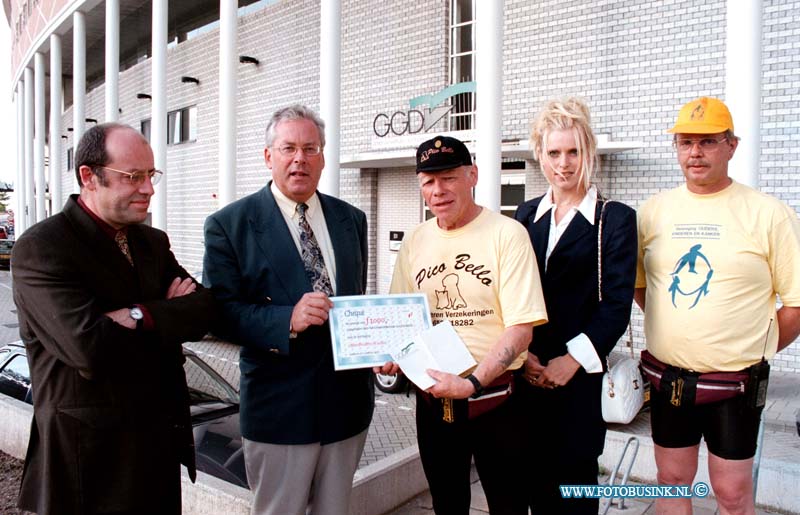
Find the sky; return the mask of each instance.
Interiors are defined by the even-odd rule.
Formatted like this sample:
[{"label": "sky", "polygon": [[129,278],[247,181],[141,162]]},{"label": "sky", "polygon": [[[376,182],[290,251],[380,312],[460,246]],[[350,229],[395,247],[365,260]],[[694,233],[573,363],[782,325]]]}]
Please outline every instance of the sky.
[{"label": "sky", "polygon": [[13,103],[13,91],[11,83],[11,71],[10,67],[11,49],[10,29],[5,16],[0,9],[0,154],[5,165],[0,167],[0,181],[12,183],[16,180],[16,113]]}]

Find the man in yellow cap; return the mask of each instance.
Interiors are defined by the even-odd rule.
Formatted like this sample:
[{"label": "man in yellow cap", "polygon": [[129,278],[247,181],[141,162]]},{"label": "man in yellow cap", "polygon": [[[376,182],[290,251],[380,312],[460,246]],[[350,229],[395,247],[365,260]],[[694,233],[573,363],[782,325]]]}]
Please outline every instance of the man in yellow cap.
[{"label": "man in yellow cap", "polygon": [[[648,199],[639,210],[639,256],[635,300],[644,311],[647,348],[641,359],[651,382],[651,422],[659,484],[671,485],[692,484],[697,470],[699,441],[704,437],[709,451],[708,467],[712,487],[722,514],[754,513],[752,470],[761,413],[764,405],[769,371],[768,359],[794,341],[800,331],[800,227],[796,213],[779,200],[738,183],[728,176],[728,165],[738,146],[731,114],[722,101],[705,97],[691,101],[681,109],[675,126],[669,129],[686,184]],[[662,498],[656,502],[657,514],[690,514],[691,498]],[[783,305],[777,309],[775,296],[779,295]]]}]

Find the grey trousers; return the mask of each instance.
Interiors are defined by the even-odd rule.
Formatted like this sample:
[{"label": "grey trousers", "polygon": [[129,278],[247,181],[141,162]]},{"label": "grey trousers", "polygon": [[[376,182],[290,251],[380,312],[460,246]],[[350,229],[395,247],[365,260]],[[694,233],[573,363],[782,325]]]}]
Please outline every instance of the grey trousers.
[{"label": "grey trousers", "polygon": [[366,431],[345,440],[329,444],[277,445],[251,441],[243,438],[245,462],[249,486],[254,495],[251,515],[347,515],[350,511],[350,500],[353,478],[363,451],[367,435]]}]

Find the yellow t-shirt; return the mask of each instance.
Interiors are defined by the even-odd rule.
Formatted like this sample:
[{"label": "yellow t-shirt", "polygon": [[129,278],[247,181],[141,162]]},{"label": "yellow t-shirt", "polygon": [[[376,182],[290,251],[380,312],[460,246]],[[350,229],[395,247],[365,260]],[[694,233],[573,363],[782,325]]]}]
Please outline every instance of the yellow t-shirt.
[{"label": "yellow t-shirt", "polygon": [[[422,223],[405,236],[396,263],[390,290],[394,293],[409,293],[424,292],[428,296],[433,324],[449,319],[477,362],[481,361],[495,344],[506,327],[523,323],[541,324],[548,321],[536,261],[529,238],[523,226],[514,220],[484,208],[478,217],[465,226],[449,232],[439,228],[435,218]],[[522,353],[508,369],[520,368],[527,353]]]},{"label": "yellow t-shirt", "polygon": [[708,195],[693,194],[684,186],[656,195],[643,204],[638,212],[639,252],[636,288],[646,287],[645,333],[648,350],[661,361],[683,368],[700,372],[741,370],[760,360],[762,354],[771,359],[777,348],[776,292],[786,306],[800,306],[800,224],[794,211],[779,200],[735,182],[722,191]]}]

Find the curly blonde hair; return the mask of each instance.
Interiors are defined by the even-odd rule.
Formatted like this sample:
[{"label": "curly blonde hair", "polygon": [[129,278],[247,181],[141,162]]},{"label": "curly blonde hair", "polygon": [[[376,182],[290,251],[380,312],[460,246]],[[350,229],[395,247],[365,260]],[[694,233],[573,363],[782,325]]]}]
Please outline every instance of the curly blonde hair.
[{"label": "curly blonde hair", "polygon": [[600,165],[597,153],[597,145],[596,138],[591,128],[589,108],[583,100],[575,97],[560,99],[552,99],[547,101],[534,120],[531,127],[530,143],[534,150],[534,157],[538,159],[543,174],[544,172],[544,160],[547,156],[548,151],[546,143],[550,131],[557,130],[572,130],[581,161],[580,174],[580,181],[585,191],[589,189],[593,175],[599,172]]}]

